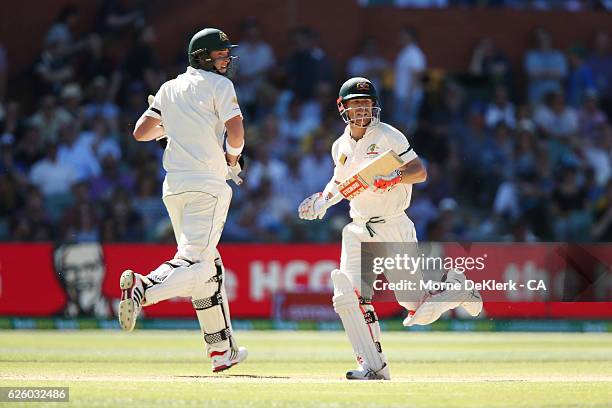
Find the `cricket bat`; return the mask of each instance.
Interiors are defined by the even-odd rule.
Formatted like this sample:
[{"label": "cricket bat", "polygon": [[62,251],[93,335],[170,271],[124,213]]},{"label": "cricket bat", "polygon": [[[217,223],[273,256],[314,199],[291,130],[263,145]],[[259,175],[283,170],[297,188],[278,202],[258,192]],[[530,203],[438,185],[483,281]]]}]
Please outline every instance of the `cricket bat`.
[{"label": "cricket bat", "polygon": [[365,164],[360,168],[351,176],[338,185],[338,189],[341,195],[346,199],[351,200],[372,186],[374,181],[374,177],[388,174],[402,166],[404,162],[396,153],[391,150],[387,150],[375,159]]},{"label": "cricket bat", "polygon": [[352,175],[338,185],[339,192],[332,197],[327,199],[322,208],[326,210],[330,207],[336,204],[344,198],[351,200],[372,186],[374,181],[374,177],[388,174],[401,167],[404,163],[402,159],[393,151],[387,150],[377,158],[365,164]]}]

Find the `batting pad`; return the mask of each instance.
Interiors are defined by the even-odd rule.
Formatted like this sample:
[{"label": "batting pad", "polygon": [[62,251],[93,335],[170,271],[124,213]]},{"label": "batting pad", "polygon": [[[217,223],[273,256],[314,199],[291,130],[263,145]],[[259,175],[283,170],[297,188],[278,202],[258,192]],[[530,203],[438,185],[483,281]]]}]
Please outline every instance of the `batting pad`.
[{"label": "batting pad", "polygon": [[342,322],[357,359],[359,363],[375,371],[380,370],[385,365],[384,358],[381,352],[379,343],[380,331],[379,326],[376,334],[366,322],[366,316],[361,310],[358,296],[350,280],[346,274],[339,270],[334,270],[331,275],[334,287],[333,305]]},{"label": "batting pad", "polygon": [[231,348],[235,348],[232,337],[232,331],[229,310],[229,306],[223,283],[224,270],[220,257],[215,259],[215,275],[195,289],[192,296],[192,303],[197,315],[207,349],[208,354],[215,351],[223,352]]},{"label": "batting pad", "polygon": [[165,300],[175,297],[184,297],[191,296],[194,287],[198,279],[198,275],[205,274],[207,279],[214,275],[214,271],[211,267],[208,272],[201,263],[195,263],[180,259],[174,259],[165,262],[144,278],[147,285],[146,292],[146,305],[150,305]]}]

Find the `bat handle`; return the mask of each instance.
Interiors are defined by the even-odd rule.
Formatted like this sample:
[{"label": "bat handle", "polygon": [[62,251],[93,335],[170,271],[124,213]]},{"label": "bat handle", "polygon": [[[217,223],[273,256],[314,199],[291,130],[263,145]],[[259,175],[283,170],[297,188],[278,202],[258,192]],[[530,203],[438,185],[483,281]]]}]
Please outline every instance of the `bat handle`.
[{"label": "bat handle", "polygon": [[325,209],[325,211],[342,200],[344,198],[342,194],[339,192],[327,200],[326,201],[321,209]]}]

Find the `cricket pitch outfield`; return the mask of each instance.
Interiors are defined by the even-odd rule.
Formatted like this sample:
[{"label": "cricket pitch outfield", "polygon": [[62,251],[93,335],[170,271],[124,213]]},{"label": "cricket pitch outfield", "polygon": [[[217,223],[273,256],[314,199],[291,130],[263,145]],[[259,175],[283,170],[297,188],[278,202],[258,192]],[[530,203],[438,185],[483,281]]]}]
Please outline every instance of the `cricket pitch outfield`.
[{"label": "cricket pitch outfield", "polygon": [[[131,333],[103,330],[81,331],[0,331],[0,386],[69,386],[70,404],[52,403],[47,406],[112,407],[334,407],[603,407],[612,407],[612,333],[499,333],[395,332],[383,333],[383,347],[390,362],[392,381],[350,382],[344,379],[345,371],[354,367],[352,352],[343,332],[286,331],[238,331],[238,344],[248,347],[250,355],[245,363],[220,374],[211,374],[209,360],[204,357],[203,343],[197,331],[164,331],[142,330]],[[41,403],[0,403],[4,406],[45,406]]]}]

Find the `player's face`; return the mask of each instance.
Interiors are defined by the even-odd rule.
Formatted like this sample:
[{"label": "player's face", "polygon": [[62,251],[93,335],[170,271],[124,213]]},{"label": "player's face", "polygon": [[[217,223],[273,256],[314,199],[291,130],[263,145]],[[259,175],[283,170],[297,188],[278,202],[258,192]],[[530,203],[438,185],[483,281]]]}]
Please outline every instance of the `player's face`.
[{"label": "player's face", "polygon": [[210,55],[213,61],[215,67],[218,72],[223,74],[227,72],[228,66],[230,62],[230,53],[228,48],[224,50],[216,51],[211,51]]},{"label": "player's face", "polygon": [[359,127],[366,127],[370,122],[372,118],[372,109],[374,102],[370,99],[365,98],[361,99],[353,99],[346,102],[346,106],[347,110],[348,118],[351,123]]}]

